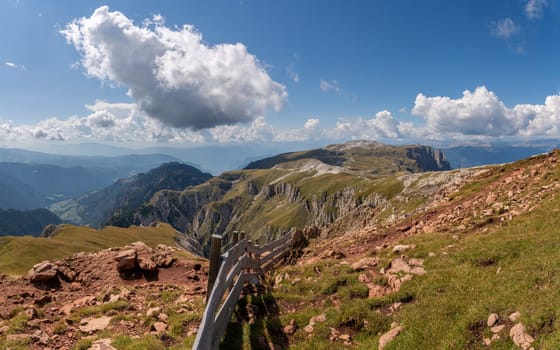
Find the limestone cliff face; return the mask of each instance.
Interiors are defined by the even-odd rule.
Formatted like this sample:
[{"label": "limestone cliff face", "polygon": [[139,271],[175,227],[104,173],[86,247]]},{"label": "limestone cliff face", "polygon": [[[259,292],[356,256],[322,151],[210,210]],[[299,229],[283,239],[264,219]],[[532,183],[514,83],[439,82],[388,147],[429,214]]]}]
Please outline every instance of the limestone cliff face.
[{"label": "limestone cliff face", "polygon": [[450,170],[451,168],[449,163],[442,151],[436,150],[429,146],[417,146],[408,148],[407,152],[408,158],[415,159],[419,167],[427,171],[437,171]]},{"label": "limestone cliff face", "polygon": [[[198,240],[205,246],[211,234],[226,234],[234,230],[243,230],[248,231],[251,237],[271,238],[293,226],[303,227],[308,225],[325,226],[333,223],[341,217],[347,215],[360,206],[377,207],[386,204],[386,198],[378,193],[373,193],[363,197],[358,196],[356,190],[350,186],[334,193],[323,192],[314,193],[307,197],[303,196],[300,189],[296,186],[289,183],[280,183],[265,185],[256,193],[256,184],[241,184],[247,191],[240,196],[225,200],[227,192],[220,196],[215,194],[205,196],[200,193],[179,194],[173,191],[163,191],[156,194],[149,206],[144,208],[137,213],[135,219],[137,224],[147,225],[155,221],[161,221],[170,223],[179,230]],[[285,221],[275,225],[268,223],[258,226],[251,225],[267,216],[278,207],[282,207],[294,214],[286,217]]]}]

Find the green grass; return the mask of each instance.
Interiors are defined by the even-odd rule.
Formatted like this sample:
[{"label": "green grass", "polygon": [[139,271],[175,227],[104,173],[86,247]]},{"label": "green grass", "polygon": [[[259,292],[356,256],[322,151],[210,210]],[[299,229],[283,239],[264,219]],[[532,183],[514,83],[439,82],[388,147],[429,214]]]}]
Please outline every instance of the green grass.
[{"label": "green grass", "polygon": [[148,245],[153,247],[160,243],[174,246],[174,239],[177,233],[170,225],[160,223],[159,227],[134,227],[127,228],[107,227],[102,230],[97,230],[87,227],[80,227],[66,224],[53,238],[17,237],[0,237],[0,274],[19,275],[24,274],[35,264],[42,261],[63,258],[80,251],[87,252],[99,251],[111,247],[122,246],[137,241],[142,241]]},{"label": "green grass", "polygon": [[[521,312],[521,321],[536,339],[534,346],[538,349],[560,349],[560,309],[557,304],[560,299],[560,239],[558,232],[560,216],[550,214],[560,207],[560,199],[556,198],[534,212],[517,218],[504,227],[488,234],[475,234],[465,237],[448,250],[448,255],[440,255],[426,260],[427,275],[404,284],[402,290],[415,295],[415,303],[405,306],[395,318],[407,329],[387,349],[429,348],[434,349],[484,349],[481,340],[488,330],[484,323],[489,314],[495,312],[503,319],[516,310]],[[440,253],[448,238],[441,234],[431,234],[416,237],[408,241],[418,245],[417,251],[411,253],[423,257],[428,250]],[[491,349],[511,349],[515,348],[505,333],[500,340],[493,343]]]},{"label": "green grass", "polygon": [[116,348],[120,350],[162,350],[166,348],[164,344],[158,339],[152,335],[147,335],[140,338],[135,339],[127,335],[117,335],[113,340],[111,345]]},{"label": "green grass", "polygon": [[105,314],[110,311],[113,310],[121,311],[127,309],[129,305],[127,300],[120,300],[115,302],[109,303],[105,303],[100,305],[83,308],[78,311],[78,315],[82,317],[89,317],[91,316]]}]

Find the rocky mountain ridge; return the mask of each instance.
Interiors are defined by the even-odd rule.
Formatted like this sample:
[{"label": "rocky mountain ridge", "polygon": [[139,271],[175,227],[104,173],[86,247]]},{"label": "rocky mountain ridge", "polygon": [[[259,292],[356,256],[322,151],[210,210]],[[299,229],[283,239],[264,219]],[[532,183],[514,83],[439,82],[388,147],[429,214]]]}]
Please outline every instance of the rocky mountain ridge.
[{"label": "rocky mountain ridge", "polygon": [[245,230],[255,239],[269,240],[292,227],[302,227],[310,225],[321,226],[329,225],[360,207],[383,207],[400,192],[403,186],[397,176],[424,171],[449,169],[448,163],[440,152],[424,146],[406,146],[400,147],[383,145],[375,142],[354,142],[342,145],[333,145],[320,149],[284,154],[252,163],[244,170],[225,173],[203,184],[179,192],[164,190],[155,194],[148,203],[135,213],[133,224],[147,225],[153,222],[166,222],[201,242],[204,247],[212,233],[223,234],[236,230]]}]

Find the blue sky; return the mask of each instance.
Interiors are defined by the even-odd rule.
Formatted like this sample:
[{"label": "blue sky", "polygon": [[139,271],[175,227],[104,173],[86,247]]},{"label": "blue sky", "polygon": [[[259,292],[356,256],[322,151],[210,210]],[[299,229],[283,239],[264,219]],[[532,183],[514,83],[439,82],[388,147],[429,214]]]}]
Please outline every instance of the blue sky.
[{"label": "blue sky", "polygon": [[[126,144],[195,143],[229,142],[376,139],[387,142],[464,142],[476,140],[557,138],[560,133],[560,81],[559,76],[560,2],[551,0],[475,1],[180,1],[52,1],[3,0],[0,9],[0,144],[46,142],[101,142]],[[145,37],[126,37],[126,48],[119,40],[131,32],[115,30],[122,21]],[[104,26],[113,26],[101,37],[94,33]],[[158,48],[143,44],[154,35]],[[222,44],[223,54],[211,49]],[[198,43],[193,33],[203,37]]]}]

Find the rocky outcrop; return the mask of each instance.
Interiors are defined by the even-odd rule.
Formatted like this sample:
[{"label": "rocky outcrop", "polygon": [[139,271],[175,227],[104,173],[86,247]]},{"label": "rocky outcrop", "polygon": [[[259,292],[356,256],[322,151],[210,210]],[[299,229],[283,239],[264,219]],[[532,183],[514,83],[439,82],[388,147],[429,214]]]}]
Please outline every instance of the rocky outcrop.
[{"label": "rocky outcrop", "polygon": [[449,163],[442,151],[436,150],[429,146],[415,146],[407,149],[407,154],[410,158],[415,159],[417,163],[420,168],[426,171],[435,171],[450,170],[451,168]]},{"label": "rocky outcrop", "polygon": [[176,260],[173,256],[174,248],[159,244],[155,249],[153,249],[142,242],[135,242],[128,246],[125,246],[121,251],[117,253],[114,259],[117,263],[116,269],[121,273],[125,274],[130,271],[137,269],[148,272],[156,272],[158,268],[163,267],[167,268]]},{"label": "rocky outcrop", "polygon": [[52,263],[48,261],[44,261],[35,265],[34,265],[32,269],[28,272],[28,276],[31,282],[34,283],[50,282],[56,279],[58,275],[58,269],[57,265]]}]

